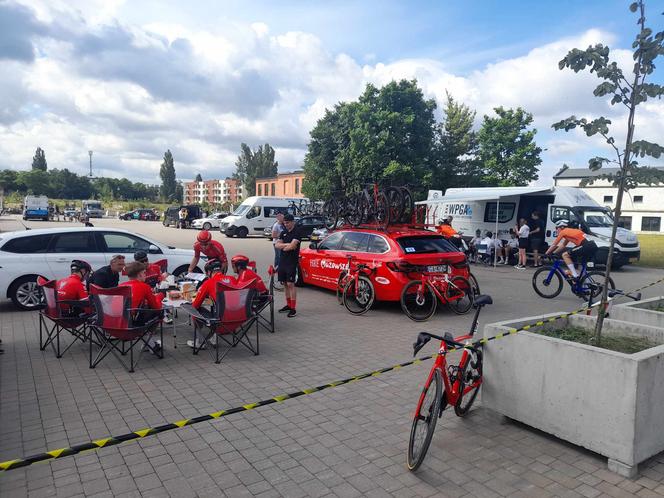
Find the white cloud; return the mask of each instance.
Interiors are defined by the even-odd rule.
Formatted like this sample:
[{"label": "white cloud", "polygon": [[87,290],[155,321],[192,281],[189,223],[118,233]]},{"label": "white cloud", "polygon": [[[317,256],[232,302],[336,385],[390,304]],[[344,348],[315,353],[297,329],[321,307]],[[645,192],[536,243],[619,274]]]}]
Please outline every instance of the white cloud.
[{"label": "white cloud", "polygon": [[[598,79],[591,75],[558,70],[557,63],[570,48],[613,39],[610,33],[594,30],[533,49],[521,57],[499,61],[464,76],[449,73],[444,61],[410,58],[383,64],[368,53],[362,62],[342,53],[330,53],[314,34],[301,32],[274,33],[274,27],[262,22],[244,25],[229,23],[214,33],[179,24],[155,22],[141,26],[125,26],[114,18],[123,2],[31,2],[41,21],[58,27],[51,36],[35,36],[36,57],[34,62],[10,61],[11,74],[0,81],[0,155],[5,161],[0,167],[27,168],[37,145],[45,149],[50,167],[66,167],[79,172],[87,172],[87,149],[96,151],[92,161],[99,172],[157,184],[159,164],[167,147],[173,152],[179,178],[192,178],[199,171],[205,178],[230,175],[242,141],[254,147],[267,141],[275,147],[282,171],[301,167],[310,130],[323,115],[339,101],[356,99],[369,81],[380,86],[394,79],[417,78],[426,96],[443,103],[446,91],[478,112],[477,123],[496,106],[523,107],[534,115],[540,145],[545,148],[542,181],[560,168],[562,162],[584,164],[583,155],[595,155],[592,149],[603,144],[580,133],[552,132],[550,123],[572,114],[593,116],[604,114],[615,118],[618,135],[623,111],[591,96]],[[664,104],[657,102],[642,105],[637,120],[637,133],[644,138],[661,141]],[[621,62],[629,61],[629,51],[615,51]]]}]

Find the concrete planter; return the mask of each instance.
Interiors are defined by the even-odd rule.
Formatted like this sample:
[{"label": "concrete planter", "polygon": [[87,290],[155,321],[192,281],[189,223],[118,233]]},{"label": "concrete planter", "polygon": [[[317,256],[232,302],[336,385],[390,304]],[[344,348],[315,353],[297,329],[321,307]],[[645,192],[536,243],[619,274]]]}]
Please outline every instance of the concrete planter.
[{"label": "concrete planter", "polygon": [[612,306],[610,313],[612,319],[647,325],[664,329],[664,312],[655,311],[656,308],[664,307],[664,296],[661,296],[636,302],[630,302]]},{"label": "concrete planter", "polygon": [[[636,476],[638,463],[664,450],[664,344],[632,355],[624,354],[527,332],[521,333],[490,343],[486,346],[482,401],[483,406],[501,414],[608,457],[608,469],[628,477]],[[660,341],[664,338],[664,329],[606,319],[603,334],[636,335]],[[557,315],[551,314],[486,325],[484,333],[485,338]],[[572,316],[548,324],[543,327],[560,328],[570,325],[586,328],[594,328],[595,317]]]}]

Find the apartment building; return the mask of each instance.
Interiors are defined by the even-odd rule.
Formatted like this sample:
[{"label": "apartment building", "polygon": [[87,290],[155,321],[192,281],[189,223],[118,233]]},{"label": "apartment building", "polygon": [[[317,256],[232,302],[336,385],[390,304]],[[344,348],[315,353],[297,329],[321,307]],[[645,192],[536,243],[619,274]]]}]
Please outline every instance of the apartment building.
[{"label": "apartment building", "polygon": [[[640,185],[626,192],[623,199],[620,221],[620,225],[627,229],[637,232],[664,232],[664,184],[657,185]],[[607,180],[602,179],[596,181],[591,185],[581,187],[581,183],[584,179],[596,177],[602,174],[616,173],[619,168],[602,168],[596,172],[586,168],[571,168],[563,167],[554,177],[554,186],[568,186],[581,188],[598,203],[611,209],[615,208],[618,190]]]},{"label": "apartment building", "polygon": [[216,179],[209,180],[186,182],[183,184],[184,192],[183,204],[199,204],[205,202],[212,204],[221,204],[228,203],[237,204],[243,199],[243,187],[237,180],[230,178],[220,180]]},{"label": "apartment building", "polygon": [[302,190],[302,184],[305,176],[303,170],[298,170],[288,173],[280,173],[274,177],[256,178],[256,186],[255,195],[260,196],[285,197],[300,198],[304,197]]}]

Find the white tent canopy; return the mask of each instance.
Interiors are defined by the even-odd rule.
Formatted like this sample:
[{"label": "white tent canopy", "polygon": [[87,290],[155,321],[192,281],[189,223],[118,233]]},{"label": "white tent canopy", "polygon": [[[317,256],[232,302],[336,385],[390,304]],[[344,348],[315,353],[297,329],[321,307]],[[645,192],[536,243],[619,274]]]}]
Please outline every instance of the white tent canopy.
[{"label": "white tent canopy", "polygon": [[418,204],[426,204],[434,202],[450,202],[463,201],[468,202],[488,200],[496,200],[502,198],[527,194],[533,194],[552,190],[552,187],[483,187],[479,188],[449,188],[443,197],[442,191],[434,190],[429,190],[427,200],[418,202]]}]

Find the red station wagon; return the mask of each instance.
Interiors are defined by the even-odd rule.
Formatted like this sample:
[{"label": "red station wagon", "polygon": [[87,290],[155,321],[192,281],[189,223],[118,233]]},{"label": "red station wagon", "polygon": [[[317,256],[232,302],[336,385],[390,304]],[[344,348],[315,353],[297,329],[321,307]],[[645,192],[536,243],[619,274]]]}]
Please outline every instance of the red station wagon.
[{"label": "red station wagon", "polygon": [[420,277],[416,272],[404,272],[405,267],[412,271],[413,266],[420,267],[421,271],[442,272],[469,277],[469,269],[465,255],[440,235],[428,230],[395,227],[384,231],[365,229],[344,229],[335,231],[317,244],[313,242],[309,248],[302,248],[300,252],[300,276],[301,282],[333,290],[336,289],[340,273],[348,268],[348,256],[353,255],[353,264],[362,263],[378,269],[371,276],[374,286],[377,300],[390,301],[399,301],[403,287],[411,280]]}]

